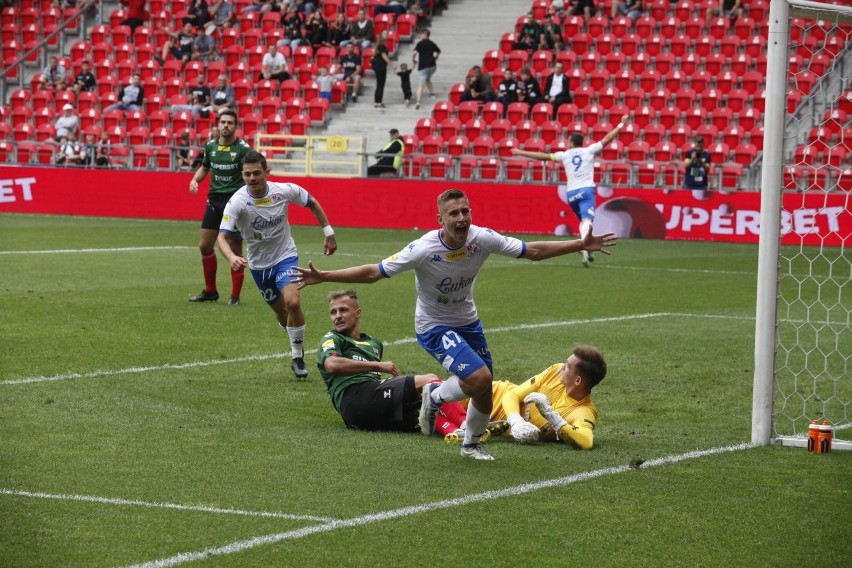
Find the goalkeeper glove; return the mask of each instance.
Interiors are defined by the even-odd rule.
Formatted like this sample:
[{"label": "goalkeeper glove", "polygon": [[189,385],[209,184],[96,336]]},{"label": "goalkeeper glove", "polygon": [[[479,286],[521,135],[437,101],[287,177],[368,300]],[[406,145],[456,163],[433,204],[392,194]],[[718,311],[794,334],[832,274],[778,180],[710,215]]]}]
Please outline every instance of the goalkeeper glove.
[{"label": "goalkeeper glove", "polygon": [[553,408],[547,396],[541,393],[535,392],[528,395],[524,398],[524,404],[535,404],[539,412],[550,424],[557,433],[562,427],[567,425],[567,421],[557,412]]},{"label": "goalkeeper glove", "polygon": [[515,440],[521,443],[529,443],[537,441],[539,437],[539,429],[531,423],[526,421],[518,414],[513,414],[508,416],[508,420],[510,427],[510,433]]}]

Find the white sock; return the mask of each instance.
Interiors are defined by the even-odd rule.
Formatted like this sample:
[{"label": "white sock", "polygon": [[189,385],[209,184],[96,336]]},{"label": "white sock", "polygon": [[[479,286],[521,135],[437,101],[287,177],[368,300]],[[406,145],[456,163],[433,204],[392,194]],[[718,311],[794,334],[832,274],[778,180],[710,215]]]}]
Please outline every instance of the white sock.
[{"label": "white sock", "polygon": [[293,327],[287,326],[286,331],[289,337],[291,346],[291,358],[300,358],[304,356],[303,342],[304,340],[306,326],[303,325],[299,327]]},{"label": "white sock", "polygon": [[466,421],[467,425],[465,432],[463,444],[467,445],[479,443],[480,438],[485,431],[490,419],[490,415],[480,412],[471,401],[468,405]]},{"label": "white sock", "polygon": [[579,226],[580,236],[581,240],[592,228],[592,223],[587,219],[581,221]]},{"label": "white sock", "polygon": [[459,379],[457,376],[453,375],[446,380],[443,384],[431,392],[432,401],[436,404],[441,404],[445,402],[461,401],[469,397],[462,391],[459,383]]}]

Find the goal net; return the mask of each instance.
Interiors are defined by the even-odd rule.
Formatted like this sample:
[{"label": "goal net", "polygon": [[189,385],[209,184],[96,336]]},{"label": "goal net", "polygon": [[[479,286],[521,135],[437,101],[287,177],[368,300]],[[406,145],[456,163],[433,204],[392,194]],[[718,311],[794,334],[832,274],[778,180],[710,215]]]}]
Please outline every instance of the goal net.
[{"label": "goal net", "polygon": [[828,420],[835,428],[834,449],[852,449],[852,443],[843,441],[852,438],[852,231],[852,29],[852,9],[847,1],[830,4],[799,0],[772,0],[770,7],[761,186],[761,217],[755,338],[755,368],[751,442],[761,444],[805,445],[808,426],[812,420]]}]

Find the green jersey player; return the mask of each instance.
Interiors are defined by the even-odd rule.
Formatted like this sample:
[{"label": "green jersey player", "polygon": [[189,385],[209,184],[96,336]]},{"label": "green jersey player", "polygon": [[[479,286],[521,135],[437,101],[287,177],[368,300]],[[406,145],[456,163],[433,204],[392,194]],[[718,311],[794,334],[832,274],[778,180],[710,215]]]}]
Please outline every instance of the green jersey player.
[{"label": "green jersey player", "polygon": [[[217,301],[219,297],[216,284],[217,260],[214,248],[218,235],[224,209],[231,196],[245,184],[242,178],[242,159],[250,149],[247,144],[236,136],[236,127],[237,117],[234,111],[226,109],[220,112],[218,119],[219,137],[206,143],[201,166],[194,174],[189,186],[190,193],[194,194],[198,192],[199,182],[203,180],[212,172],[205,212],[201,225],[199,245],[206,288],[200,293],[190,298],[191,302]],[[231,269],[232,288],[229,305],[238,305],[244,278],[244,271]],[[242,240],[239,232],[229,235],[232,248],[242,255]]]}]

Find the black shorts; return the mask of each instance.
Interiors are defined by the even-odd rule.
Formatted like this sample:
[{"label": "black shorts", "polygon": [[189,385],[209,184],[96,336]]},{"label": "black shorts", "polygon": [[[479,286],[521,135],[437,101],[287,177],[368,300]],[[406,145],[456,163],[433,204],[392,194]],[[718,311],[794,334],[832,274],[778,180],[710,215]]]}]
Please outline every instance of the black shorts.
[{"label": "black shorts", "polygon": [[414,381],[414,376],[400,376],[381,381],[373,381],[356,384],[347,388],[342,399],[340,413],[347,427],[354,429],[411,432],[419,431],[418,420],[420,400]]},{"label": "black shorts", "polygon": [[[234,193],[209,193],[204,214],[201,225],[201,229],[219,230],[224,212],[225,206]],[[232,233],[234,239],[241,239],[240,233]]]}]

